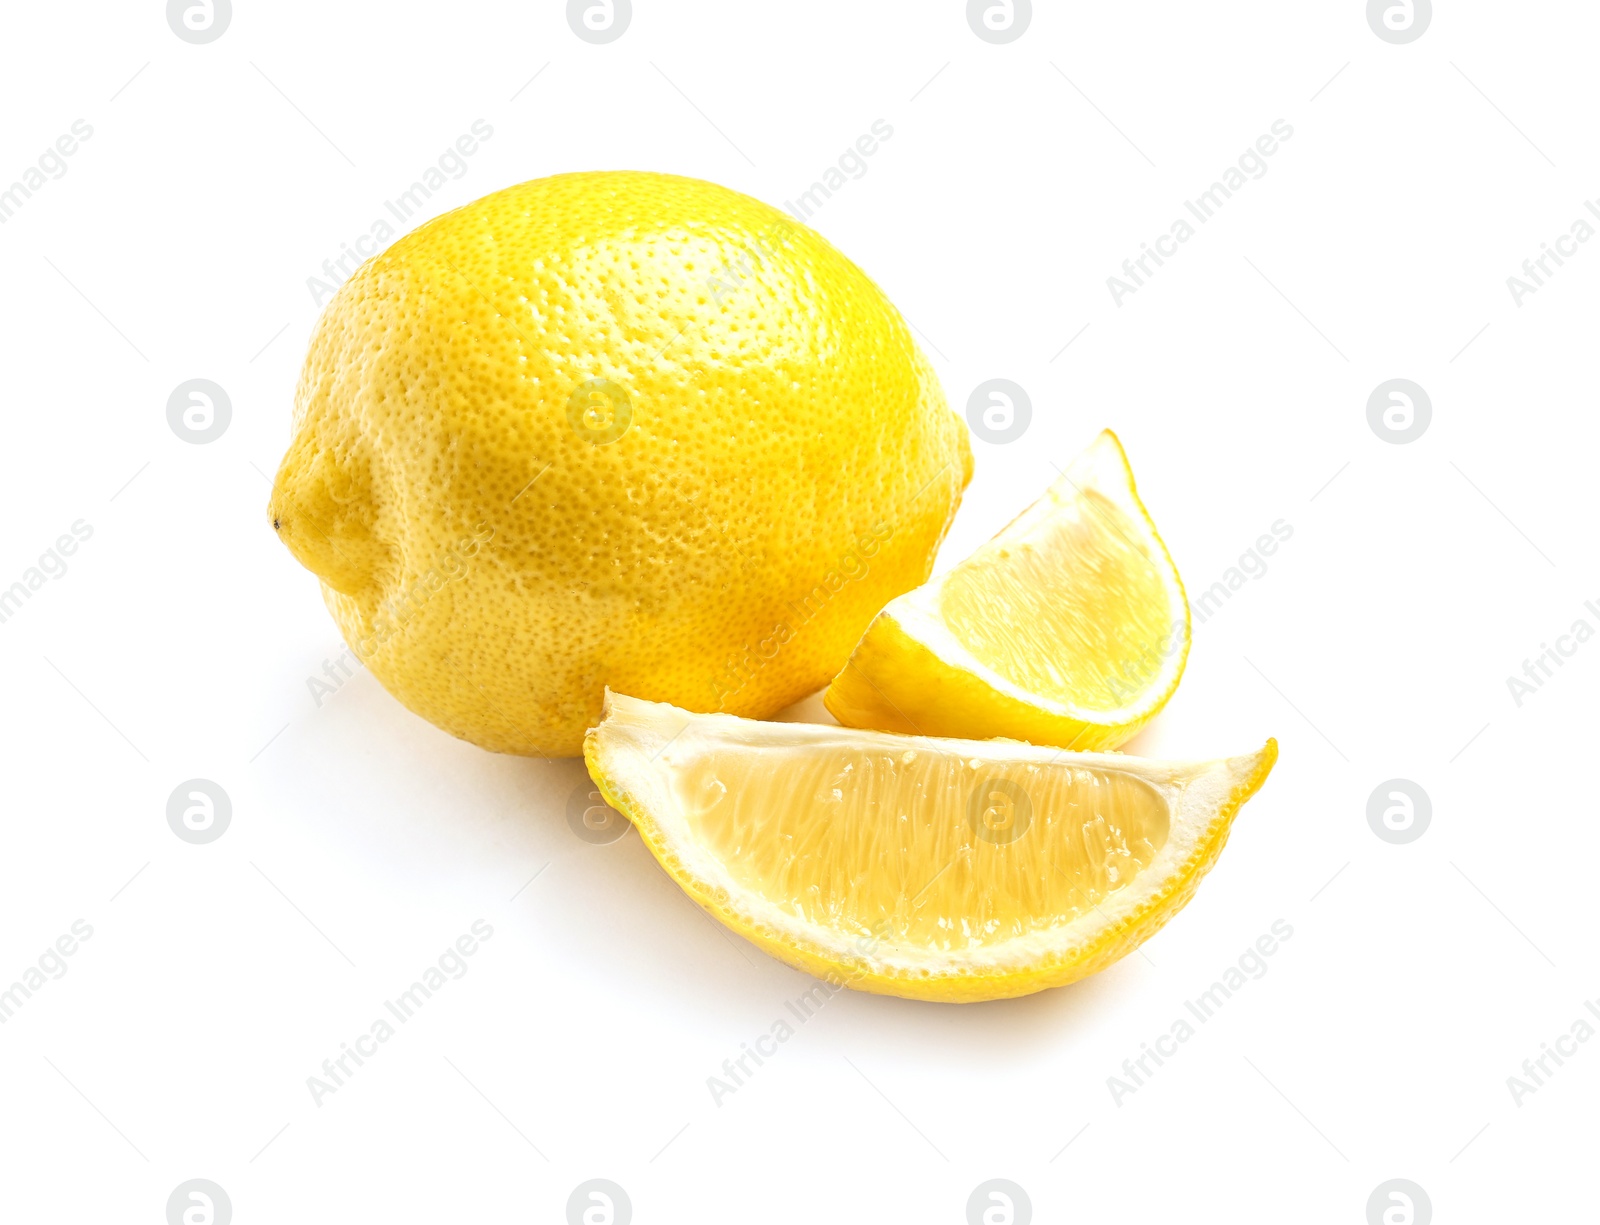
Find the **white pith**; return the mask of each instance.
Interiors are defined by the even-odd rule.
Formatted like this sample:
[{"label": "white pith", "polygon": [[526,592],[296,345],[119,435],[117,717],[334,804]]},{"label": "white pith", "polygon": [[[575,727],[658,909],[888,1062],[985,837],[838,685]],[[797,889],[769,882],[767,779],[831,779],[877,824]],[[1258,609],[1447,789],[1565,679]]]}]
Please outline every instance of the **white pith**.
[{"label": "white pith", "polygon": [[[678,879],[693,882],[714,904],[734,911],[742,923],[787,946],[802,949],[833,963],[866,964],[874,974],[902,977],[981,975],[1072,959],[1073,953],[1115,926],[1131,921],[1158,901],[1174,878],[1182,875],[1221,820],[1231,795],[1260,766],[1261,754],[1194,763],[1165,763],[1113,753],[1070,752],[1005,740],[976,741],[907,736],[816,724],[756,722],[726,715],[701,715],[608,692],[603,720],[591,734],[591,766],[597,778],[638,823],[655,853]],[[719,857],[697,842],[671,786],[671,776],[708,751],[807,747],[902,753],[909,748],[989,761],[1122,772],[1142,780],[1161,793],[1169,809],[1169,835],[1153,861],[1129,883],[1073,919],[995,944],[953,951],[867,939],[858,931],[845,931],[805,920],[737,881]]]},{"label": "white pith", "polygon": [[1112,435],[1103,433],[1038,500],[963,563],[962,567],[1002,550],[1012,549],[1047,531],[1050,519],[1085,490],[1097,491],[1124,512],[1138,539],[1160,572],[1173,627],[1182,634],[1182,642],[1168,643],[1158,671],[1128,702],[1117,708],[1088,707],[1060,701],[1018,685],[974,657],[947,626],[941,611],[941,598],[948,571],[890,602],[878,616],[897,623],[908,637],[928,648],[946,667],[974,675],[1002,696],[1060,718],[1096,725],[1119,725],[1140,721],[1174,687],[1186,661],[1188,638],[1186,600],[1177,572],[1150,530],[1147,514],[1137,497],[1123,453]]}]

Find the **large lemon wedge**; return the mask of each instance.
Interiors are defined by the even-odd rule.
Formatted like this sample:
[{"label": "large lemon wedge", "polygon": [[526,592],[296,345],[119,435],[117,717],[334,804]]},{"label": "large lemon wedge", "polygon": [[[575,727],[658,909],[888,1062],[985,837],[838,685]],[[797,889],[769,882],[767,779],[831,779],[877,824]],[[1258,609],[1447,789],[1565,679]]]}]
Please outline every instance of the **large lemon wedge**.
[{"label": "large lemon wedge", "polygon": [[1180,578],[1134,488],[1132,473],[1117,437],[1108,429],[1039,499],[993,539],[953,569],[889,603],[877,616],[824,696],[827,709],[844,725],[939,736],[1004,737],[1072,748],[1111,749],[1127,740],[1164,705],[1178,684],[1189,648],[1189,610]]},{"label": "large lemon wedge", "polygon": [[1248,756],[1174,765],[1115,754],[1076,753],[1018,743],[913,737],[810,724],[757,722],[726,715],[702,715],[608,692],[602,720],[585,738],[586,763],[606,800],[630,819],[665,870],[711,915],[779,959],[838,985],[928,1000],[975,1001],[1020,995],[1073,981],[1109,965],[1141,944],[1187,902],[1222,849],[1237,810],[1260,786],[1278,755],[1275,740]]}]

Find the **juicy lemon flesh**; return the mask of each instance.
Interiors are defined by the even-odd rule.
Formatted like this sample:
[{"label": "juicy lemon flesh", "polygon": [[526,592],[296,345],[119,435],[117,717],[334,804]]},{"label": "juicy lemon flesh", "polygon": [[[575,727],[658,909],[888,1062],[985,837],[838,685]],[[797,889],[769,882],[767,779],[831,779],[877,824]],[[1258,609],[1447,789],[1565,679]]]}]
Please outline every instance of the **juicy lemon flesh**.
[{"label": "juicy lemon flesh", "polygon": [[609,692],[601,722],[586,734],[585,761],[604,799],[629,819],[664,870],[712,917],[786,963],[838,986],[923,1000],[970,1002],[1014,997],[1072,982],[1104,969],[1142,944],[1186,905],[1222,850],[1239,809],[1263,784],[1278,755],[1270,739],[1257,752],[1210,761],[1153,762],[1117,754],[1073,753],[1008,741],[937,738],[703,715]]},{"label": "juicy lemon flesh", "polygon": [[725,865],[738,885],[811,924],[943,952],[981,948],[1069,922],[1127,885],[1154,859],[1168,837],[1169,813],[1165,797],[1145,781],[1117,771],[1048,764],[982,762],[939,751],[875,752],[831,746],[716,751],[672,762],[675,797],[693,839]]},{"label": "juicy lemon flesh", "polygon": [[978,740],[1000,737],[1075,750],[1104,750],[1119,747],[1160,711],[1179,684],[1189,649],[1189,615],[1181,580],[1135,488],[1132,472],[1117,437],[1107,429],[1034,504],[972,556],[915,592],[892,602],[875,618],[825,695],[824,705],[842,725],[896,733]]},{"label": "juicy lemon flesh", "polygon": [[1147,531],[1100,491],[1083,490],[1074,504],[1065,506],[1025,540],[970,560],[947,575],[940,596],[940,613],[953,636],[981,663],[1025,691],[1083,708],[1109,711],[1123,706],[1155,678],[1164,663],[1162,652],[1149,644],[1166,642],[1171,628],[1170,600],[1164,576],[1142,544]]}]

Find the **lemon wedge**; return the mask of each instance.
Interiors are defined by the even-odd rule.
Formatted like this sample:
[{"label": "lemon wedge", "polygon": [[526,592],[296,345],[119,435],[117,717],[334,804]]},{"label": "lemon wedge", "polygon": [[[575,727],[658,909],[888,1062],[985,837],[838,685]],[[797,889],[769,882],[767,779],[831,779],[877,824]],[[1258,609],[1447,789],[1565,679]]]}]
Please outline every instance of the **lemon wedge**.
[{"label": "lemon wedge", "polygon": [[1116,754],[1078,753],[1017,743],[903,736],[848,728],[699,714],[607,692],[602,720],[585,737],[585,761],[605,800],[631,820],[663,868],[710,915],[774,956],[835,985],[919,999],[966,1002],[1016,996],[1075,981],[1113,963],[1146,940],[1186,903],[1221,851],[1238,808],[1261,786],[1278,754],[1272,739],[1253,755],[1177,765]]},{"label": "lemon wedge", "polygon": [[873,621],[824,697],[826,708],[844,725],[934,736],[1005,737],[1070,748],[1111,749],[1127,740],[1164,705],[1179,683],[1190,643],[1189,607],[1179,575],[1135,490],[1132,474],[1118,438],[1107,429],[1040,498],[994,538],[955,568],[890,602]]}]

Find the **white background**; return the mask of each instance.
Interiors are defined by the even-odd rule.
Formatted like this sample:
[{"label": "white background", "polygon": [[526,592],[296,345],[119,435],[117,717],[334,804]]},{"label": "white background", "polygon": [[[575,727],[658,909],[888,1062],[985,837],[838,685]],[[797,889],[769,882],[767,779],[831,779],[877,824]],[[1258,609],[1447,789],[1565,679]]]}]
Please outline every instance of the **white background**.
[{"label": "white background", "polygon": [[[238,3],[223,38],[190,46],[147,1],[7,7],[0,91],[0,184],[14,179],[79,118],[94,134],[0,229],[6,437],[0,452],[0,587],[19,579],[76,519],[94,535],[0,630],[5,799],[0,857],[0,986],[82,919],[95,934],[0,1029],[0,1200],[14,1221],[159,1222],[178,1183],[204,1177],[225,1187],[237,1222],[562,1221],[574,1186],[604,1176],[626,1188],[636,1221],[961,1221],[978,1182],[1004,1176],[1026,1189],[1036,1220],[1361,1221],[1377,1184],[1404,1177],[1425,1188],[1438,1222],[1576,1219],[1591,1211],[1600,1042],[1591,1042],[1518,1106],[1506,1081],[1600,997],[1593,889],[1596,642],[1518,706],[1505,681],[1600,599],[1594,544],[1596,242],[1517,306],[1505,283],[1598,194],[1594,5],[1449,3],[1409,46],[1376,38],[1359,3],[1043,4],[1012,44],[980,41],[957,3],[638,1],[625,36],[602,47],[575,38],[558,3]],[[414,718],[363,672],[317,707],[305,682],[342,648],[309,576],[273,538],[263,507],[287,435],[293,383],[318,310],[306,282],[479,118],[495,131],[430,212],[529,178],[575,169],[645,168],[708,178],[777,204],[803,190],[879,118],[894,134],[812,222],[881,284],[922,336],[954,406],[995,376],[1027,388],[1035,416],[1021,442],[974,445],[978,470],[941,561],[951,565],[1005,523],[1103,426],[1115,427],[1191,593],[1215,582],[1278,519],[1294,530],[1268,567],[1202,625],[1178,696],[1131,750],[1185,758],[1243,751],[1276,734],[1283,758],[1190,907],[1143,950],[1082,985],[1009,1002],[954,1008],[846,993],[717,1106],[705,1082],[811,983],[709,923],[630,835],[608,846],[579,841],[564,814],[583,767],[490,756]],[[469,968],[320,1106],[305,1083],[478,918],[495,929]],[[1295,129],[1269,165],[1135,294],[1114,305],[1108,278],[1280,118]],[[1295,933],[1254,979],[1134,1095],[1116,1105],[1106,1083],[1279,918]],[[1427,388],[1434,418],[1418,442],[1393,446],[1368,428],[1368,393],[1397,376]],[[201,776],[232,797],[232,826],[214,844],[186,845],[166,825],[168,794]],[[217,442],[192,446],[167,426],[168,393],[197,376],[226,388],[234,417]],[[1366,824],[1368,794],[1400,776],[1432,797],[1433,824],[1411,845],[1386,844]]]}]

